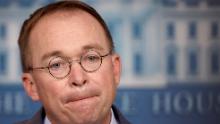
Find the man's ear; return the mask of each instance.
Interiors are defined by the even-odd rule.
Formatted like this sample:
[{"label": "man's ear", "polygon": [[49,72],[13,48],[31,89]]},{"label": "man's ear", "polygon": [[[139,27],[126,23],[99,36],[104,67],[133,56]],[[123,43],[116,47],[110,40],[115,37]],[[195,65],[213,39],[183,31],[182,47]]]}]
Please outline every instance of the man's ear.
[{"label": "man's ear", "polygon": [[121,70],[121,60],[119,55],[115,53],[113,53],[112,57],[113,69],[114,77],[116,86],[118,86],[120,82]]},{"label": "man's ear", "polygon": [[24,73],[23,72],[22,77],[23,86],[25,90],[29,97],[30,96],[31,97],[33,101],[38,101],[39,99],[39,97],[37,87],[34,80],[33,79],[32,75],[29,73]]}]

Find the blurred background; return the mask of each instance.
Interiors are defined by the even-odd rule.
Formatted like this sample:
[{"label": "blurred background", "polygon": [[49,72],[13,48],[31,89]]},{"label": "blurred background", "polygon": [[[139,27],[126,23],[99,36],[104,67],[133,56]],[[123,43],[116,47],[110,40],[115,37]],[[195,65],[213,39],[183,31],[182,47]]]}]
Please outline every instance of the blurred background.
[{"label": "blurred background", "polygon": [[[114,41],[116,45],[116,51],[122,56],[123,71],[120,85],[115,103],[130,121],[134,124],[162,124],[166,123],[171,124],[220,124],[220,0],[83,0],[87,3],[96,8],[106,21],[113,36]],[[58,0],[0,0],[0,124],[10,124],[18,120],[31,117],[36,110],[40,107],[40,103],[35,103],[30,100],[25,93],[21,84],[21,72],[19,53],[17,43],[18,34],[23,21],[36,9],[42,6]]]}]

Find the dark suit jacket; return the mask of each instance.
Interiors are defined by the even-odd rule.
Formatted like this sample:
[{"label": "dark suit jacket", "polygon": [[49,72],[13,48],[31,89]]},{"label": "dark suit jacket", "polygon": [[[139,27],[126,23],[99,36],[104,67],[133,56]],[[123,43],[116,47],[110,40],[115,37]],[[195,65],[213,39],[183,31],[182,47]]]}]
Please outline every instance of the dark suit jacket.
[{"label": "dark suit jacket", "polygon": [[[27,120],[20,122],[14,124],[43,124],[45,116],[45,112],[43,108],[39,110],[30,120]],[[118,124],[130,124],[130,122],[124,118],[124,117],[118,109],[113,105],[112,107],[115,117],[118,122]]]}]

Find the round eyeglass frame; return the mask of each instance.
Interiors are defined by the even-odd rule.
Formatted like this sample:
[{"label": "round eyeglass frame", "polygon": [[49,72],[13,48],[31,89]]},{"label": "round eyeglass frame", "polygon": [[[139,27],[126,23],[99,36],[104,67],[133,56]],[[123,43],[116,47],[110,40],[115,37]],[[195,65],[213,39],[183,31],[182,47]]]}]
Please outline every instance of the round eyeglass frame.
[{"label": "round eyeglass frame", "polygon": [[[52,58],[48,64],[48,66],[44,67],[29,67],[28,70],[29,71],[39,70],[46,69],[49,71],[50,75],[57,79],[63,79],[67,77],[70,73],[72,68],[73,63],[75,62],[79,64],[80,64],[81,68],[86,72],[91,73],[96,71],[100,68],[104,57],[108,56],[109,55],[113,53],[111,51],[104,55],[100,55],[100,53],[95,51],[92,51],[97,54],[100,59],[100,61],[99,59],[100,63],[97,67],[92,70],[89,70],[84,67],[82,63],[82,61],[83,57],[89,53],[91,51],[87,52],[84,54],[82,54],[79,60],[71,60],[63,59],[63,57],[58,56],[53,58],[53,60]],[[68,72],[63,76],[57,77],[59,76],[54,76],[54,75],[51,71],[51,67],[50,69],[51,63],[55,58],[61,58],[65,61],[66,61],[68,65],[67,69],[69,70],[65,72]]]}]

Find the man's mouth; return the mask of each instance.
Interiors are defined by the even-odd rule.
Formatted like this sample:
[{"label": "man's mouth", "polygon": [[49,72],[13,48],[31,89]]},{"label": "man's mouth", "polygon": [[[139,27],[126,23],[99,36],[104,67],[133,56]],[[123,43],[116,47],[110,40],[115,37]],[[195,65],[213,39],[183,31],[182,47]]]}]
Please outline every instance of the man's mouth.
[{"label": "man's mouth", "polygon": [[81,96],[79,97],[73,97],[67,100],[67,103],[74,102],[78,102],[84,101],[88,100],[86,101],[94,99],[98,96]]},{"label": "man's mouth", "polygon": [[76,93],[77,92],[69,94],[68,94],[65,99],[65,103],[68,104],[79,104],[77,103],[82,104],[93,104],[98,98],[98,93],[94,92],[80,92]]},{"label": "man's mouth", "polygon": [[75,90],[70,92],[66,94],[65,95],[64,100],[64,104],[71,104],[71,106],[74,105],[79,106],[81,103],[81,105],[85,105],[85,106],[93,104],[93,105],[97,104],[97,102],[101,93],[100,94],[100,90],[98,90],[90,88],[91,89],[88,89],[80,91],[78,90],[79,91]]}]

